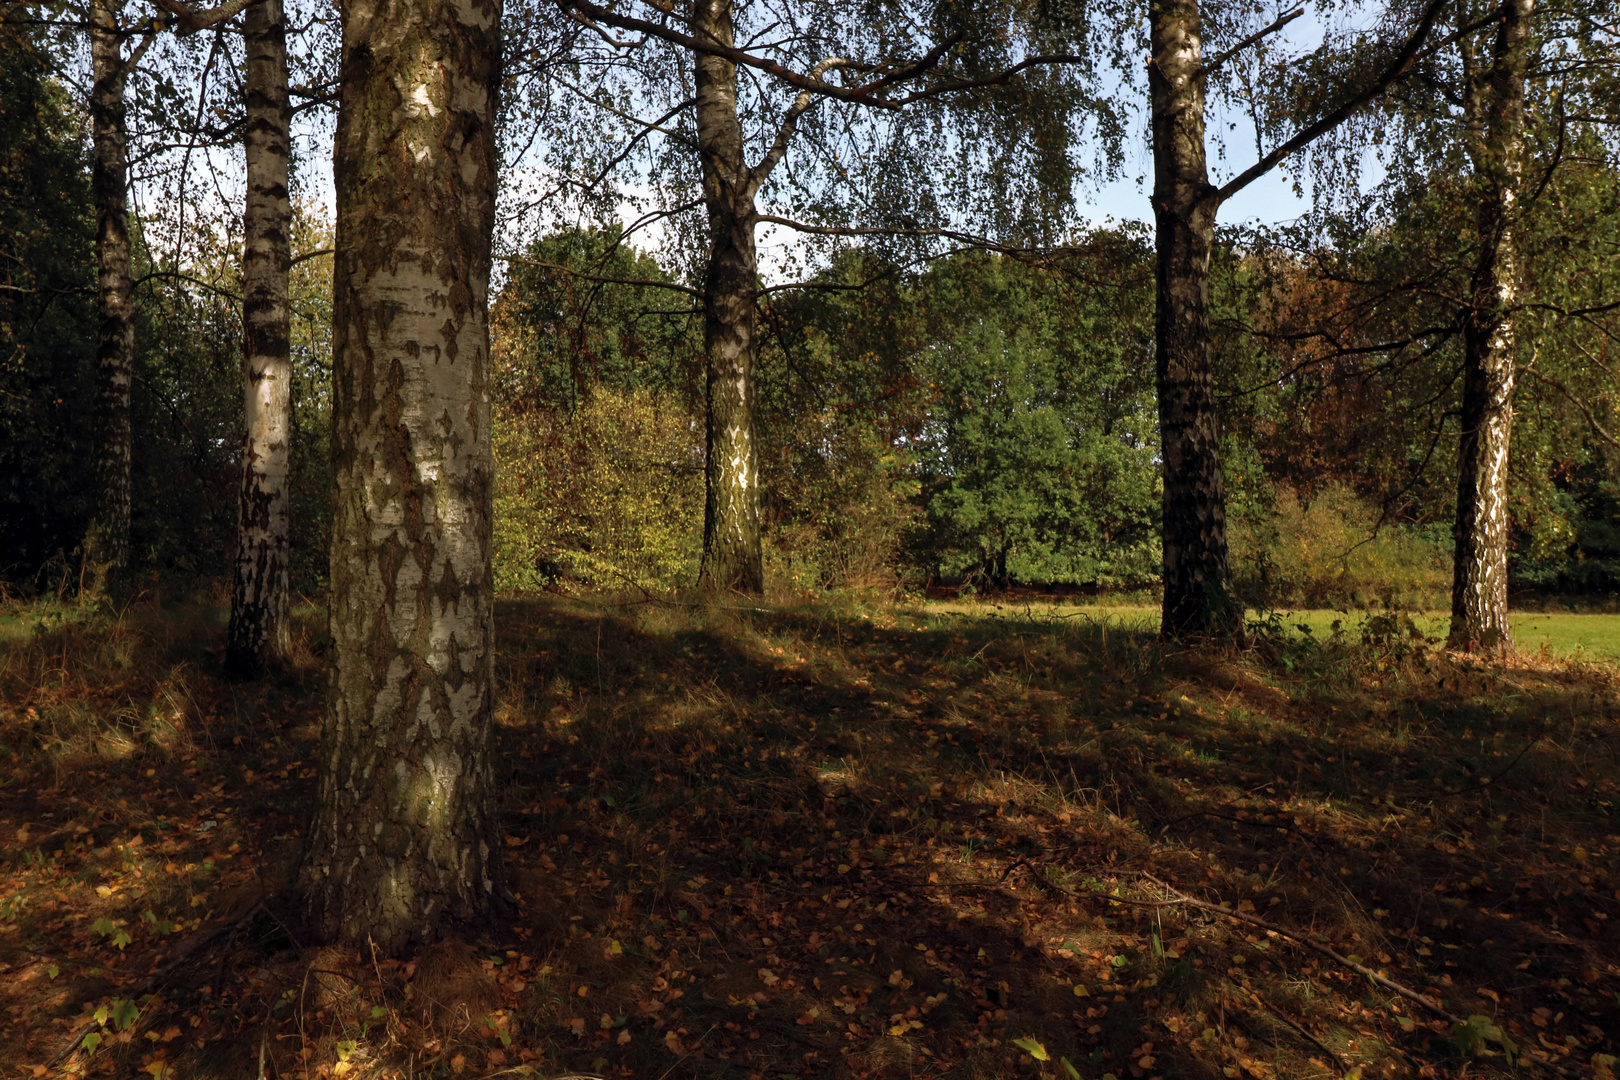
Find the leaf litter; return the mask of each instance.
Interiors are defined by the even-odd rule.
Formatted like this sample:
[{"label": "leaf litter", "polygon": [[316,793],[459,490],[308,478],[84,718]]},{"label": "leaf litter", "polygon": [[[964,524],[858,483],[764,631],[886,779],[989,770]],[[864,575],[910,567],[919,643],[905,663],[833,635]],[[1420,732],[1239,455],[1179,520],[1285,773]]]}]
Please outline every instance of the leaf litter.
[{"label": "leaf litter", "polygon": [[1458,1076],[1521,1070],[1612,1077],[1620,983],[1613,940],[1617,690],[1613,669],[1541,658],[1494,665],[1402,638],[1300,643],[1263,635],[1249,651],[1181,650],[1110,623],[950,614],[843,600],[730,611],[555,597],[500,605],[499,723],[507,861],[518,917],[483,940],[446,942],[403,959],[305,945],[288,891],[313,780],[324,681],[315,612],[305,611],[297,663],[275,681],[235,684],[215,675],[219,610],[199,602],[73,620],[7,646],[1,664],[0,1065],[13,1075],[292,1076],[1110,1077]]}]

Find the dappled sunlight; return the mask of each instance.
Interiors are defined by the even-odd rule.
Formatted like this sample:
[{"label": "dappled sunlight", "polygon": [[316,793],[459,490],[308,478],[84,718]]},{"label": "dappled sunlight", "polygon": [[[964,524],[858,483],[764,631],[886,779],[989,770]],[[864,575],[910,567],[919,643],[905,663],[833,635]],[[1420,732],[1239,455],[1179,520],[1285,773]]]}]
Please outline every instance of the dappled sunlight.
[{"label": "dappled sunlight", "polygon": [[[702,607],[557,597],[500,604],[496,740],[513,919],[403,962],[340,949],[305,949],[289,887],[312,788],[322,685],[317,661],[267,686],[225,683],[196,651],[209,619],[155,610],[80,627],[72,656],[105,657],[101,634],[134,642],[134,667],[87,660],[71,688],[22,678],[63,666],[61,630],[44,631],[3,657],[12,766],[4,834],[18,839],[0,893],[4,1065],[127,1072],[169,1062],[177,1079],[254,1074],[262,1044],[271,1075],[384,1077],[531,1070],[535,1076],[1061,1077],[1065,1059],[1085,1078],[1462,1075],[1501,1068],[1504,1043],[1580,1072],[1610,1053],[1620,975],[1609,923],[1618,697],[1613,669],[1548,657],[1490,666],[1402,636],[1374,645],[1261,635],[1249,651],[1172,648],[1115,621],[836,603]],[[61,761],[41,707],[86,729],[128,731],[126,757]],[[1353,962],[1426,996],[1468,1030],[1366,979]],[[297,647],[312,656],[319,633],[306,623]]]}]

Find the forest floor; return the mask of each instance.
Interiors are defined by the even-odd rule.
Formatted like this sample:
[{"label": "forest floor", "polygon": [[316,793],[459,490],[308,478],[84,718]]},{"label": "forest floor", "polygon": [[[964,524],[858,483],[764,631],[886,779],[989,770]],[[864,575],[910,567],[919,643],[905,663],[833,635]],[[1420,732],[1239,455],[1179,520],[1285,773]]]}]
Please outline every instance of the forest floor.
[{"label": "forest floor", "polygon": [[106,1075],[193,1078],[532,1076],[791,1078],[829,1077],[1280,1078],[1552,1074],[1610,1079],[1620,1043],[1619,670],[1541,652],[1500,664],[1447,653],[1389,623],[1363,640],[1259,634],[1245,651],[1174,648],[1112,621],[831,604],[713,609],[553,598],[499,605],[499,738],[513,922],[484,940],[446,943],[402,960],[304,944],[289,889],[313,782],[325,679],[317,611],[302,611],[295,665],[278,679],[232,683],[217,673],[224,614],[215,606],[142,600],[114,614],[12,607],[0,659],[0,1076]]}]

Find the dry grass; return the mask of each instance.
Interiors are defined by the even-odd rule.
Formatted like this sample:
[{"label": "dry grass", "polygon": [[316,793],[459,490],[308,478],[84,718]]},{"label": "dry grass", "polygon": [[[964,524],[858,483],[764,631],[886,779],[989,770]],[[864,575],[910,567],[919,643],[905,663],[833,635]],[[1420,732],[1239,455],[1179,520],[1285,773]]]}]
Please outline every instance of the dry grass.
[{"label": "dry grass", "polygon": [[[232,684],[216,675],[220,613],[201,603],[63,620],[0,647],[0,739],[10,760],[0,800],[7,861],[0,891],[0,1068],[157,1077],[594,1075],[638,1077],[1068,1076],[1166,1077],[1459,1076],[1508,1068],[1488,1028],[1580,1075],[1606,1075],[1620,1013],[1613,933],[1617,690],[1612,669],[1545,659],[1493,667],[1393,639],[1366,645],[1265,644],[1244,654],[1169,649],[1130,629],[1075,620],[1003,619],[836,605],[720,610],[546,599],[501,605],[500,729],[510,872],[521,910],[506,939],[444,945],[404,962],[302,944],[284,890],[309,794],[322,684],[318,633],[304,627],[301,662],[280,683]],[[1463,1033],[1284,938],[1188,906],[1141,906],[1167,896],[1156,881],[1320,937],[1479,1023]],[[86,1030],[104,1037],[94,1054],[69,1049]]]}]

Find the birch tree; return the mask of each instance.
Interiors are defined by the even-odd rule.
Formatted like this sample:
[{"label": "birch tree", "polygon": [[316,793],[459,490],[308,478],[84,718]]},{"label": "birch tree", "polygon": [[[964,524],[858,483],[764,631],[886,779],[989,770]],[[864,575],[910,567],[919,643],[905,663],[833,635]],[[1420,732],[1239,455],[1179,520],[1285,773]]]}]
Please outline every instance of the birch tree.
[{"label": "birch tree", "polygon": [[[1617,302],[1607,276],[1605,200],[1613,182],[1616,84],[1615,27],[1602,6],[1536,7],[1531,0],[1456,5],[1442,47],[1429,52],[1380,110],[1378,152],[1391,178],[1378,194],[1341,210],[1333,224],[1344,253],[1313,258],[1314,273],[1346,297],[1344,304],[1314,312],[1301,342],[1313,339],[1323,364],[1362,356],[1379,379],[1407,381],[1394,395],[1420,401],[1440,415],[1416,436],[1428,447],[1418,466],[1436,459],[1455,472],[1445,482],[1456,502],[1435,509],[1453,522],[1451,645],[1470,650],[1511,651],[1508,586],[1515,531],[1524,539],[1537,513],[1531,491],[1512,492],[1513,475],[1546,477],[1548,457],[1566,464],[1575,456],[1568,446],[1549,447],[1544,427],[1524,456],[1513,448],[1514,405],[1527,375],[1543,415],[1567,413],[1573,429],[1611,447],[1603,350]],[[1454,437],[1456,458],[1434,448]],[[1428,481],[1414,473],[1401,490]]]},{"label": "birch tree", "polygon": [[135,342],[128,202],[128,138],[125,95],[127,77],[153,39],[150,33],[126,56],[124,42],[130,35],[120,0],[91,0],[87,12],[91,58],[90,119],[92,148],[91,179],[97,222],[96,246],[98,313],[97,381],[92,424],[93,507],[81,554],[95,581],[122,570],[130,560],[131,444],[130,392],[133,378]]},{"label": "birch tree", "polygon": [[[704,547],[700,584],[709,589],[759,593],[764,586],[755,408],[756,317],[760,294],[756,230],[767,223],[818,236],[907,238],[922,244],[977,243],[952,218],[939,180],[952,142],[945,102],[977,95],[978,116],[1016,117],[997,142],[956,144],[961,161],[1040,161],[1054,185],[1022,196],[1025,213],[1007,212],[1027,232],[1034,217],[1059,217],[1072,198],[1068,158],[1087,119],[1107,112],[1088,92],[1090,54],[1075,46],[1085,35],[1068,25],[1035,26],[1021,6],[881,8],[853,20],[841,5],[814,2],[743,5],[730,0],[694,0],[680,10],[649,3],[644,14],[573,0],[563,0],[559,8],[609,46],[575,60],[600,72],[595,89],[560,80],[554,87],[625,121],[623,143],[582,154],[568,165],[589,190],[613,176],[640,144],[662,136],[663,156],[649,153],[648,173],[670,196],[654,220],[701,212],[692,286],[677,286],[704,316],[707,451]],[[644,120],[613,103],[624,96],[655,103]],[[820,119],[831,103],[845,108]],[[790,165],[795,146],[805,151]]]},{"label": "birch tree", "polygon": [[226,666],[245,673],[259,670],[285,659],[289,648],[288,580],[291,363],[289,289],[291,207],[289,188],[290,107],[285,14],[282,0],[257,0],[246,8],[244,18],[246,125],[245,129],[246,189],[243,219],[244,435],[232,596]]},{"label": "birch tree", "polygon": [[1232,593],[1224,490],[1210,348],[1209,275],[1217,214],[1228,199],[1346,121],[1410,70],[1442,9],[1444,0],[1429,0],[1404,42],[1355,59],[1375,73],[1325,94],[1305,110],[1316,116],[1221,186],[1210,184],[1205,136],[1207,84],[1238,52],[1301,14],[1294,11],[1206,60],[1202,0],[1152,0],[1149,11],[1150,48],[1148,76],[1154,168],[1153,204],[1157,247],[1156,370],[1164,467],[1162,635],[1177,639],[1241,633],[1242,610]]},{"label": "birch tree", "polygon": [[339,112],[334,157],[337,210],[333,371],[334,508],[330,595],[334,671],[324,732],[315,811],[300,877],[311,924],[323,939],[375,945],[389,953],[492,918],[505,905],[492,744],[491,462],[487,307],[494,207],[500,10],[497,0],[349,0],[344,4]]},{"label": "birch tree", "polygon": [[1516,231],[1524,172],[1524,103],[1533,0],[1505,0],[1487,74],[1474,75],[1466,41],[1461,49],[1465,68],[1464,108],[1468,118],[1467,145],[1479,183],[1478,225],[1479,251],[1463,335],[1464,349],[1452,606],[1449,642],[1454,646],[1510,651],[1512,645],[1508,614],[1508,474],[1517,348],[1517,318],[1521,273]]}]

